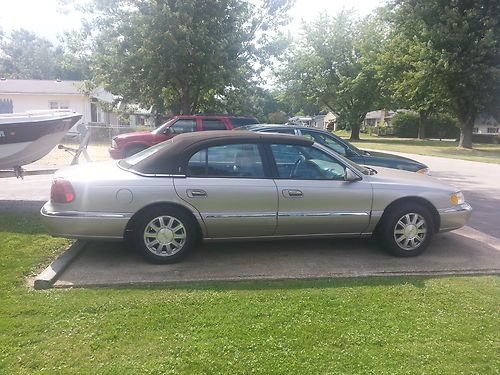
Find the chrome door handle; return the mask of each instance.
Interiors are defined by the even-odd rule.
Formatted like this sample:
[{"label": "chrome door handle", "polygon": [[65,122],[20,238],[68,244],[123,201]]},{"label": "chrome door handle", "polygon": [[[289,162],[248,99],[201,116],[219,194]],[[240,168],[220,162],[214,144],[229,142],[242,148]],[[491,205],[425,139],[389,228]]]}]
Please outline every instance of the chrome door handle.
[{"label": "chrome door handle", "polygon": [[282,192],[285,197],[290,198],[299,198],[303,197],[303,193],[301,190],[295,189],[284,189]]},{"label": "chrome door handle", "polygon": [[193,198],[203,198],[207,197],[207,192],[201,189],[187,189],[186,192],[187,196]]}]

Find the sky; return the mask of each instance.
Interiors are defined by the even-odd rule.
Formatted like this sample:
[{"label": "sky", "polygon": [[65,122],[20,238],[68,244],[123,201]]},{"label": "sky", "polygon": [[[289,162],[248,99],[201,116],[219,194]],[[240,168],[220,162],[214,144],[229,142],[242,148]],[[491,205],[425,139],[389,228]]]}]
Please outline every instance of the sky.
[{"label": "sky", "polygon": [[[57,37],[61,32],[79,28],[81,17],[77,12],[71,12],[61,13],[61,9],[58,0],[0,0],[0,28],[8,32],[14,29],[23,28],[34,32],[38,35],[48,39],[55,44],[59,43]],[[320,12],[325,11],[332,15],[344,9],[353,9],[361,16],[366,15],[382,3],[382,0],[297,0],[295,5],[290,13],[292,20],[290,27],[292,34],[298,33],[303,21],[312,21]]]}]

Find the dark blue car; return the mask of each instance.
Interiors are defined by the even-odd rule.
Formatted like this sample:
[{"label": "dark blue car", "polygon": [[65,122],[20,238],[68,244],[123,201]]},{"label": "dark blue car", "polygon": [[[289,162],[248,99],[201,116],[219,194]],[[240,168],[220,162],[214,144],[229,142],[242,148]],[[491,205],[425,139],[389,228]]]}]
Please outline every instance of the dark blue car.
[{"label": "dark blue car", "polygon": [[375,166],[405,170],[425,174],[429,174],[429,169],[426,165],[411,159],[398,156],[387,153],[360,150],[353,145],[339,137],[329,132],[313,128],[301,126],[293,125],[265,124],[257,124],[255,125],[250,125],[238,128],[238,130],[243,129],[255,132],[277,133],[288,134],[306,137],[333,150],[358,164],[371,166]]}]

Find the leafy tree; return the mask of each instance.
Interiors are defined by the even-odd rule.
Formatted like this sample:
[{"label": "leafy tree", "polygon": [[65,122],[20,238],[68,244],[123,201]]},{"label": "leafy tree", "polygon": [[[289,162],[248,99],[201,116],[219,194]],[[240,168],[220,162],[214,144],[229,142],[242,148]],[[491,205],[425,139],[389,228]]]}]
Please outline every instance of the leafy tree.
[{"label": "leafy tree", "polygon": [[346,126],[351,129],[351,139],[359,139],[359,131],[362,120],[375,102],[377,91],[377,83],[375,79],[375,71],[368,61],[369,55],[376,45],[369,46],[363,37],[375,31],[374,24],[369,22],[365,26],[357,24],[350,13],[343,11],[333,18],[323,13],[317,20],[305,25],[304,30],[304,36],[293,51],[293,56],[289,56],[289,62],[280,74],[280,81],[285,92],[284,96],[295,98],[295,103],[302,103],[303,108],[311,107],[322,110],[330,110],[337,114],[340,126]]},{"label": "leafy tree", "polygon": [[[423,79],[422,88],[429,84],[429,92],[433,93],[429,101],[439,100],[438,96],[443,95],[448,102],[452,113],[458,118],[461,131],[459,147],[472,148],[472,132],[474,121],[478,113],[499,106],[500,68],[499,48],[500,32],[500,2],[488,0],[397,0],[394,5],[392,12],[397,30],[408,39],[412,39],[422,52],[411,55],[412,63],[418,68],[411,76],[412,80]],[[428,74],[428,68],[432,73]],[[436,86],[440,87],[437,91]]]},{"label": "leafy tree", "polygon": [[283,112],[279,111],[280,112],[275,112],[269,113],[268,118],[268,122],[274,124],[285,124],[288,120],[289,117]]},{"label": "leafy tree", "polygon": [[399,29],[392,27],[387,38],[383,43],[382,51],[376,56],[377,74],[381,91],[392,107],[409,109],[418,113],[419,117],[417,124],[419,139],[424,139],[426,135],[426,125],[430,116],[438,112],[445,111],[449,103],[445,90],[439,78],[440,73],[437,63],[440,57],[439,53],[430,48],[426,43],[419,40],[406,30],[403,34]]},{"label": "leafy tree", "polygon": [[174,113],[190,114],[202,110],[227,106],[251,83],[261,68],[266,65],[278,46],[273,38],[274,32],[284,21],[284,15],[294,0],[263,0],[259,1],[239,0],[94,0],[88,10],[94,14],[93,30],[95,67],[94,72],[96,79],[103,82],[114,92],[119,92],[127,100],[140,102],[147,106],[154,106],[160,113],[168,110]]},{"label": "leafy tree", "polygon": [[74,65],[70,57],[62,47],[55,47],[50,41],[39,37],[35,34],[23,29],[11,31],[10,35],[0,35],[0,75],[8,78],[25,79],[74,79],[78,80],[86,77],[85,70],[82,66],[79,67]]}]

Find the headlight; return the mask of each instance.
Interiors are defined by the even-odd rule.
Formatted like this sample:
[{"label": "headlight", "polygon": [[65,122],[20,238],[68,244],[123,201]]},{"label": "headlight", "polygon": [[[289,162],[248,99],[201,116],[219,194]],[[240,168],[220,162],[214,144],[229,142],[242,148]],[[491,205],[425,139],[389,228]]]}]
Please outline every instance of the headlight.
[{"label": "headlight", "polygon": [[451,195],[450,200],[453,205],[459,205],[464,203],[465,201],[464,196],[462,192],[458,192]]},{"label": "headlight", "polygon": [[111,147],[113,148],[117,148],[117,144],[115,140],[116,139],[112,139],[111,143]]},{"label": "headlight", "polygon": [[416,173],[428,175],[430,175],[430,171],[429,168],[425,167],[427,168],[422,168],[416,171]]}]

